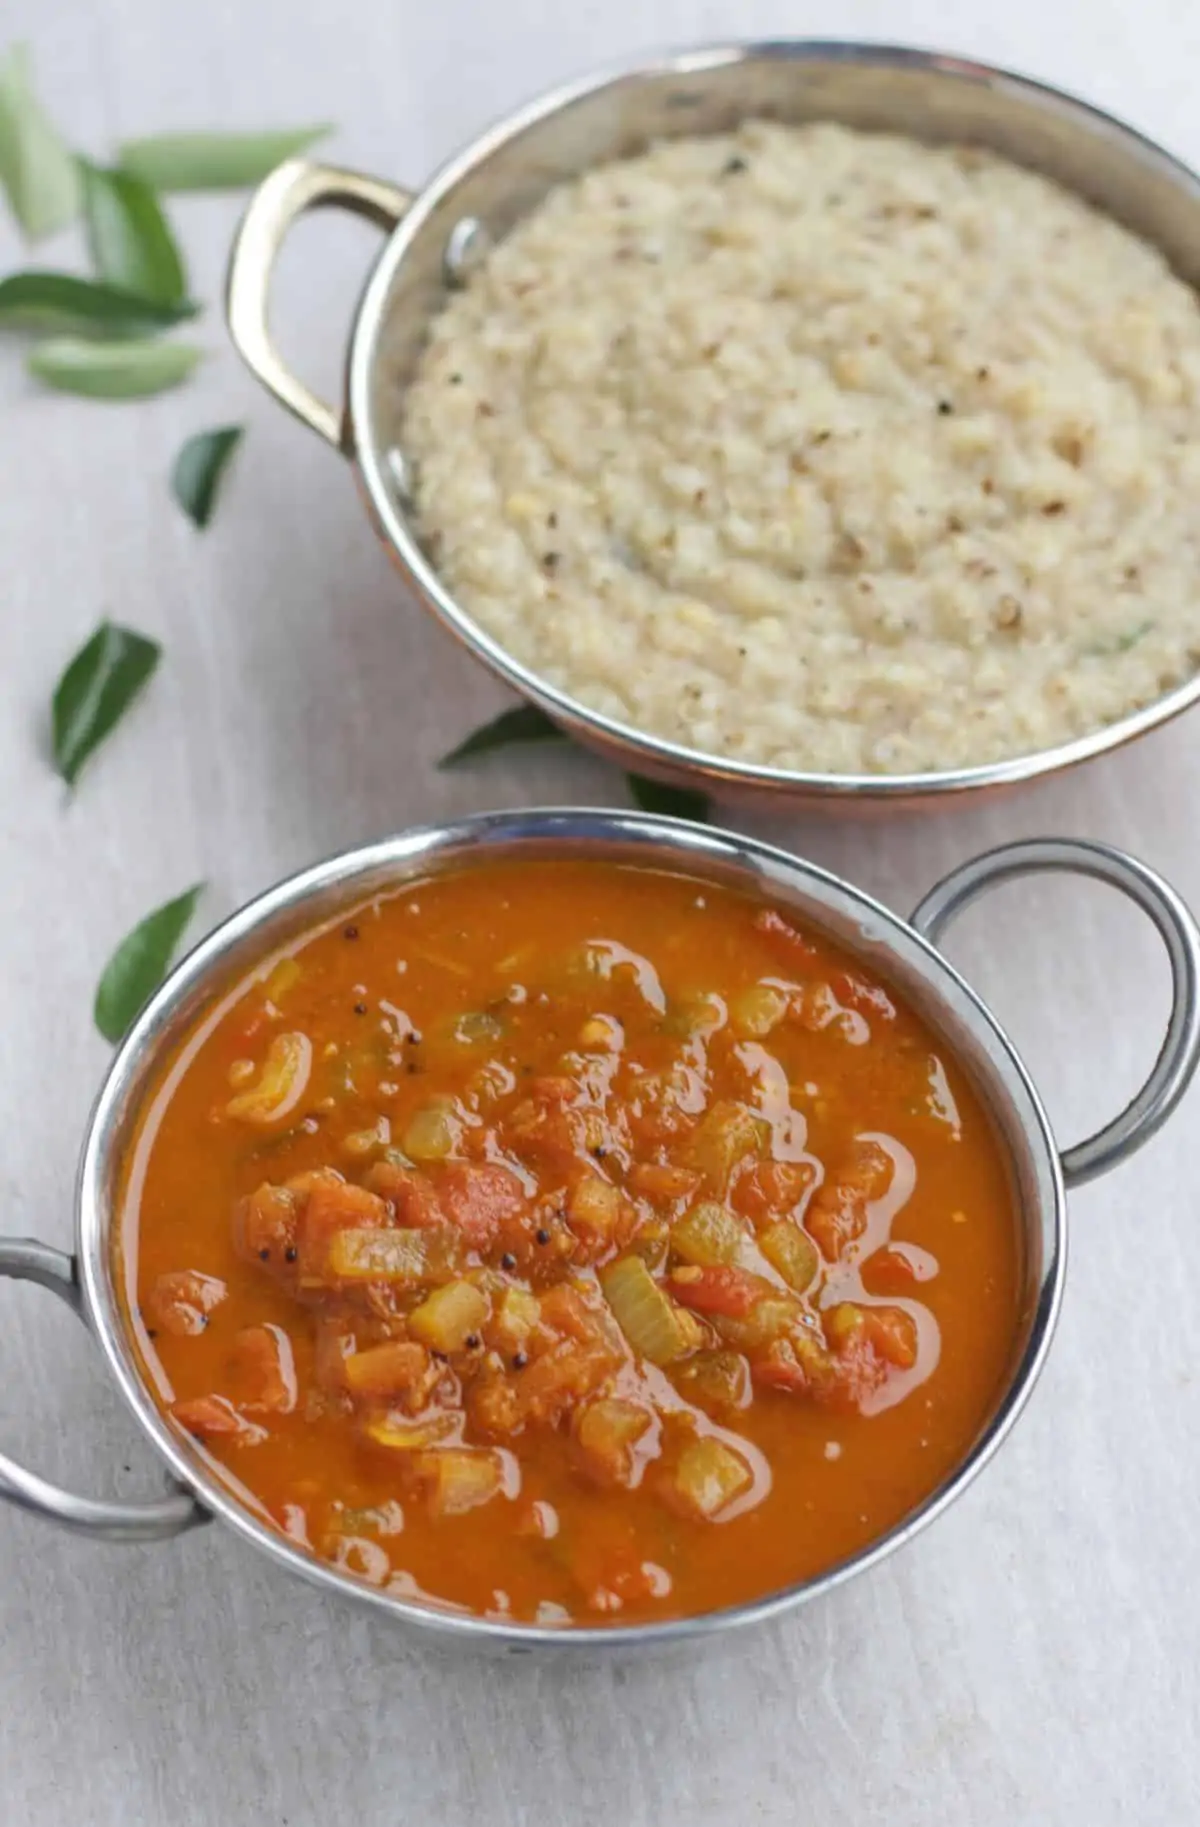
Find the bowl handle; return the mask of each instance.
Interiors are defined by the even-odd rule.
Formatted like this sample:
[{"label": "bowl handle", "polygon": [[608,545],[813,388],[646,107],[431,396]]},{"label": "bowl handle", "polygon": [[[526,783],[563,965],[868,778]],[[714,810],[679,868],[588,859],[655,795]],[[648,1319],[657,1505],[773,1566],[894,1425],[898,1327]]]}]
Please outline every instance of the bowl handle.
[{"label": "bowl handle", "polygon": [[[158,1500],[139,1503],[110,1502],[78,1497],[40,1478],[0,1452],[0,1497],[73,1531],[93,1538],[127,1542],[141,1542],[172,1537],[195,1525],[210,1520],[208,1513],[185,1491],[180,1488]],[[61,1297],[80,1318],[84,1316],[75,1258],[32,1239],[0,1238],[0,1276],[36,1282]]]},{"label": "bowl handle", "polygon": [[346,414],[320,399],[286,367],[275,346],[268,327],[268,298],[274,267],[287,232],[300,216],[313,208],[342,207],[390,232],[412,204],[411,194],[394,185],[353,171],[292,159],[280,164],[255,191],[239,227],[232,250],[227,280],[226,315],[232,340],[246,364],[264,386],[295,415],[337,449],[349,452]]},{"label": "bowl handle", "polygon": [[1064,871],[1092,877],[1118,889],[1148,915],[1164,941],[1172,972],[1172,1005],[1166,1035],[1149,1079],[1123,1111],[1095,1135],[1062,1153],[1063,1181],[1069,1189],[1084,1183],[1126,1159],[1157,1131],[1181,1099],[1200,1061],[1200,930],[1186,905],[1168,883],[1142,862],[1109,845],[1074,839],[1043,839],[1016,843],[990,851],[950,873],[923,898],[910,919],[919,935],[936,945],[951,920],[989,887],[1033,873]]}]

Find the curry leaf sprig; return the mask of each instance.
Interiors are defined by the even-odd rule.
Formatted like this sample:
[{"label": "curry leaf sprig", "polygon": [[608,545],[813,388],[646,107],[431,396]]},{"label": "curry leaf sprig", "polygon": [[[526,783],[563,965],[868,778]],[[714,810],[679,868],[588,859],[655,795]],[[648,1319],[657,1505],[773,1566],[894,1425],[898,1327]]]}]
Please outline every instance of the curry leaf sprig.
[{"label": "curry leaf sprig", "polygon": [[164,332],[199,311],[187,294],[186,273],[179,245],[153,188],[138,174],[72,153],[54,127],[35,92],[28,48],[17,44],[0,63],[0,178],[18,222],[30,240],[82,216],[94,279],[36,269],[9,277],[0,306],[0,327],[70,333],[34,348],[26,360],[30,374],[55,388],[92,398],[138,399],[178,384],[196,365],[201,351],[161,340]]},{"label": "curry leaf sprig", "polygon": [[[36,267],[0,279],[0,331],[28,332],[39,339],[25,358],[29,373],[52,388],[93,399],[134,400],[157,394],[188,380],[203,356],[201,348],[163,334],[199,314],[200,306],[189,297],[185,261],[161,199],[167,193],[243,188],[260,182],[280,161],[306,149],[331,130],[325,125],[261,133],[172,132],[124,142],[111,166],[75,153],[59,134],[36,91],[29,47],[18,43],[0,55],[0,187],[27,242],[37,242],[82,219],[93,276]],[[54,766],[69,785],[134,704],[159,664],[161,648],[149,637],[104,621],[71,660],[54,687],[51,709]],[[102,975],[93,1005],[96,1026],[107,1039],[119,1042],[164,977],[193,915],[202,886],[198,884],[145,917],[116,948]],[[199,529],[208,525],[227,466],[244,432],[241,426],[223,426],[189,436],[172,466],[171,487],[177,503]]]},{"label": "curry leaf sprig", "polygon": [[[570,741],[569,735],[535,705],[522,705],[507,710],[470,732],[462,741],[440,758],[438,768],[446,770],[508,747]],[[643,810],[703,822],[711,821],[712,811],[710,798],[699,790],[670,785],[633,773],[628,773],[625,778],[633,802]]]},{"label": "curry leaf sprig", "polygon": [[[262,132],[180,132],[125,141],[111,167],[72,151],[52,122],[36,91],[29,48],[15,43],[0,59],[0,186],[27,241],[37,241],[82,217],[94,278],[39,268],[13,274],[0,282],[0,328],[48,335],[27,356],[28,372],[59,391],[93,399],[132,400],[154,396],[188,380],[204,354],[193,344],[164,339],[163,333],[200,312],[188,293],[185,261],[161,199],[167,193],[231,190],[257,184],[283,159],[305,150],[332,129],[325,124]],[[184,445],[172,471],[172,491],[180,506],[200,529],[210,520],[220,477],[242,431],[229,427],[199,434]]]}]

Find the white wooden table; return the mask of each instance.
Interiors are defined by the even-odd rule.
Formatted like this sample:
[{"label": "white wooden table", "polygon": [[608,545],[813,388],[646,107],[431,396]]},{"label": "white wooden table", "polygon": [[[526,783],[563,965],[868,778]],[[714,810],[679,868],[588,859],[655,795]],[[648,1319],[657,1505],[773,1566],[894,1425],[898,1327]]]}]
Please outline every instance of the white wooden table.
[{"label": "white wooden table", "polygon": [[[1049,1371],[1015,1438],[977,1488],[918,1546],[804,1615],[683,1663],[545,1667],[435,1660],[392,1631],[276,1573],[218,1528],[142,1550],[92,1546],[0,1510],[0,1820],[8,1827],[364,1827],[380,1824],[735,1823],[1003,1827],[1189,1827],[1200,1811],[1200,1589],[1193,1574],[1200,1517],[1200,1391],[1196,1379],[1200,1236],[1192,1167],[1199,1092],[1137,1164],[1078,1196],[1068,1301]],[[617,778],[584,756],[505,756],[478,772],[439,777],[432,762],[454,737],[498,705],[499,693],[400,593],[339,462],[258,393],[232,356],[215,311],[203,329],[214,354],[195,386],[144,405],[96,406],[34,390],[12,344],[0,348],[0,1227],[69,1246],[76,1147],[107,1053],[89,1024],[93,984],[113,941],[150,907],[203,875],[210,922],[293,866],[408,821],[486,806],[620,795]],[[364,0],[349,10],[316,0],[216,0],[191,8],[137,0],[5,0],[0,35],[31,38],[54,113],[91,152],[161,127],[340,121],[336,154],[377,173],[415,179],[486,121],[553,80],[645,45],[729,34],[841,33],[934,43],[950,31],[938,0],[643,0],[509,0]],[[1024,1047],[1065,1139],[1109,1115],[1151,1062],[1164,1014],[1166,970],[1149,933],[1101,891],[1058,883],[1012,890],[969,917],[953,947]],[[997,840],[1049,831],[1106,837],[1136,850],[1200,904],[1200,716],[1133,749],[1011,803],[872,830],[797,819],[754,824],[905,908],[951,863]],[[958,0],[952,45],[1080,89],[1200,164],[1200,13],[1191,0]],[[51,1476],[87,1492],[151,1491],[158,1475],[77,1324],[36,1290],[0,1285],[0,1441]],[[150,693],[68,801],[45,760],[47,694],[63,661],[104,612],[160,636],[167,659]],[[366,231],[328,219],[304,227],[286,256],[279,311],[296,364],[332,391],[349,308],[373,246]],[[167,500],[167,468],[187,432],[236,418],[251,428],[212,529],[199,537]],[[199,294],[216,301],[236,205],[202,198],[177,209]],[[8,227],[0,228],[0,271],[23,259]]]}]

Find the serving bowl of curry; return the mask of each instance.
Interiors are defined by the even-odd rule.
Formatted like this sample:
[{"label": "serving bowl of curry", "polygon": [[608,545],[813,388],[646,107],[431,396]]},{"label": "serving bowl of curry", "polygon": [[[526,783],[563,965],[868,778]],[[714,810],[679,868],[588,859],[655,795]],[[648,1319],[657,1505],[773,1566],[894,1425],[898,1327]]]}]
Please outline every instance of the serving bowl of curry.
[{"label": "serving bowl of curry", "polygon": [[[174,973],[117,1053],[82,1153],[74,1259],[29,1240],[0,1240],[0,1272],[41,1281],[79,1307],[176,1489],[146,1505],[76,1498],[0,1456],[0,1494],[79,1531],[125,1540],[168,1536],[215,1516],[289,1568],[436,1635],[500,1649],[666,1643],[787,1611],[878,1561],[932,1520],[987,1462],[1022,1410],[1050,1343],[1064,1281],[1065,1189],[1124,1158],[1170,1114],[1198,1062],[1200,934],[1173,890],[1143,865],[1106,847],[1057,839],[1017,845],[970,862],[928,895],[908,923],[827,872],[748,838],[648,815],[569,810],[491,814],[405,835],[334,858],[266,893],[206,939]],[[990,884],[1037,869],[1070,869],[1104,879],[1141,905],[1165,939],[1175,984],[1168,1034],[1147,1086],[1100,1135],[1060,1156],[1036,1090],[997,1021],[935,947],[950,915]]]}]

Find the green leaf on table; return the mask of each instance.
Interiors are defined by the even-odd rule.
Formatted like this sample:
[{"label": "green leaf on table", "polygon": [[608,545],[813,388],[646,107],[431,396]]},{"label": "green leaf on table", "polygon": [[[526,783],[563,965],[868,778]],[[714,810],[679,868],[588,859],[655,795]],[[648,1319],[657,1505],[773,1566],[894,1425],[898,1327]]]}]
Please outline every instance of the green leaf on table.
[{"label": "green leaf on table", "polygon": [[0,282],[0,329],[66,332],[102,339],[144,335],[194,316],[199,308],[185,299],[167,305],[106,284],[91,281],[66,272],[32,270],[15,273]]},{"label": "green leaf on table", "polygon": [[34,90],[31,58],[28,46],[17,42],[0,61],[0,182],[7,194],[10,207],[26,238],[34,242],[73,222],[79,212],[81,185],[76,160],[53,126]]},{"label": "green leaf on table", "polygon": [[204,529],[210,520],[222,475],[244,432],[243,426],[229,426],[195,434],[186,441],[176,457],[171,476],[172,491],[178,503],[198,528]]},{"label": "green leaf on table", "polygon": [[522,705],[506,711],[473,731],[457,746],[441,758],[437,766],[442,769],[454,767],[462,762],[506,747],[548,741],[564,741],[568,739],[566,733],[535,705]]},{"label": "green leaf on table", "polygon": [[185,381],[203,357],[204,351],[186,343],[146,340],[104,343],[65,337],[44,341],[29,354],[26,366],[32,375],[58,390],[94,398],[131,399],[158,394]]},{"label": "green leaf on table", "polygon": [[333,130],[327,123],[297,129],[260,132],[188,132],[163,134],[126,142],[118,148],[119,164],[156,189],[165,192],[241,189],[261,182],[280,162],[303,151]]},{"label": "green leaf on table", "polygon": [[107,170],[82,159],[83,199],[88,245],[95,270],[102,279],[160,303],[173,304],[186,298],[186,276],[181,254],[154,191],[138,175],[117,169]]},{"label": "green leaf on table", "polygon": [[120,1042],[165,977],[205,885],[202,881],[175,899],[160,906],[139,923],[116,948],[104,970],[97,989],[94,1006],[94,1023],[103,1037],[115,1045]]},{"label": "green leaf on table", "polygon": [[57,770],[68,783],[73,785],[86,760],[114,729],[153,674],[161,656],[159,644],[135,631],[104,622],[71,660],[55,687],[52,702],[53,753]]},{"label": "green leaf on table", "polygon": [[710,822],[712,809],[709,797],[701,791],[668,785],[630,772],[627,777],[630,792],[637,806],[645,811],[703,822]]}]

